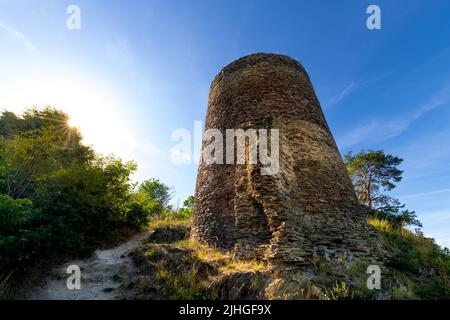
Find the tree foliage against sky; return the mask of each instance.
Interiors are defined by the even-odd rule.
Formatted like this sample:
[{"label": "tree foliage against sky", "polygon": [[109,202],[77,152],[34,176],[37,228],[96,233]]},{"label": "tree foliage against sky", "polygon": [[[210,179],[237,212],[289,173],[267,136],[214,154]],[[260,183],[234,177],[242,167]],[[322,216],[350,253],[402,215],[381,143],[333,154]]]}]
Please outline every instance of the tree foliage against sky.
[{"label": "tree foliage against sky", "polygon": [[151,179],[143,182],[142,183],[139,188],[139,191],[145,194],[152,199],[156,199],[164,208],[168,209],[170,200],[172,198],[173,192],[171,188],[163,183],[157,179]]},{"label": "tree foliage against sky", "polygon": [[402,163],[403,159],[386,153],[381,150],[377,151],[369,150],[367,151],[363,150],[354,155],[350,152],[343,158],[355,189],[358,199],[361,204],[366,206],[371,214],[381,219],[387,219],[394,225],[403,227],[407,225],[415,225],[422,228],[422,224],[416,218],[415,212],[404,209],[405,205],[400,203],[398,199],[390,197],[387,193],[396,187],[396,183],[401,181],[403,172],[397,167]]},{"label": "tree foliage against sky", "polygon": [[343,158],[346,164],[351,178],[358,196],[359,202],[366,205],[371,209],[386,205],[389,200],[384,193],[395,188],[395,183],[401,182],[402,176],[402,171],[396,168],[402,163],[403,159],[387,154],[382,151],[364,151],[364,150],[354,155],[350,152]]}]

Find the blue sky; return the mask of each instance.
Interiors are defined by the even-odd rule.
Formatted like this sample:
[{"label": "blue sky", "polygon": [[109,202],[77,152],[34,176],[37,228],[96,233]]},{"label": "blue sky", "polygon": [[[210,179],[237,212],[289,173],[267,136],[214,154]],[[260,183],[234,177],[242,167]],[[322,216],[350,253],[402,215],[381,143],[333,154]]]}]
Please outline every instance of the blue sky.
[{"label": "blue sky", "polygon": [[[175,165],[170,160],[170,150],[176,143],[171,140],[171,133],[178,128],[193,130],[194,121],[204,121],[210,82],[221,67],[242,56],[257,52],[284,53],[300,61],[308,71],[342,155],[350,150],[381,149],[403,158],[404,179],[393,193],[411,209],[416,211],[424,226],[425,234],[435,238],[440,245],[450,246],[450,9],[450,1],[285,1],[228,0],[224,1],[112,1],[0,0],[0,108],[19,111],[28,106],[50,104],[68,111],[85,134],[85,140],[103,153],[114,153],[126,159],[136,159],[140,168],[135,178],[139,180],[155,176],[176,189],[175,204],[194,192],[197,165]],[[381,7],[382,30],[367,30],[366,25],[366,9],[372,3]],[[73,3],[81,8],[81,30],[68,30],[66,8]]]}]

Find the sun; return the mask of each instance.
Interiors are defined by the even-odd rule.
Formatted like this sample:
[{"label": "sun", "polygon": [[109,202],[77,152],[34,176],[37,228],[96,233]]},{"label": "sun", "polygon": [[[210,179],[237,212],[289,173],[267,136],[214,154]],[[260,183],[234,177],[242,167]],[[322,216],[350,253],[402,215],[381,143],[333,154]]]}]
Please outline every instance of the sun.
[{"label": "sun", "polygon": [[67,123],[68,126],[72,128],[79,128],[80,126],[80,122],[78,120],[71,116],[68,120]]}]

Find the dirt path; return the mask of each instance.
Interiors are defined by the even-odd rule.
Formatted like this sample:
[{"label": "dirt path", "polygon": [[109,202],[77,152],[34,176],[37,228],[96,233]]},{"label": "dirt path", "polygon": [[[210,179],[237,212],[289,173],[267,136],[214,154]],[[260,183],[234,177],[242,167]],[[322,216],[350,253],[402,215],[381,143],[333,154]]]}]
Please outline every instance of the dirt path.
[{"label": "dirt path", "polygon": [[[104,300],[121,299],[119,288],[123,279],[132,274],[134,270],[134,264],[129,254],[136,247],[148,236],[150,232],[144,232],[136,235],[126,242],[114,248],[107,250],[98,250],[89,258],[85,260],[77,260],[68,262],[54,269],[43,285],[37,288],[33,289],[28,298],[32,300]],[[81,289],[77,290],[69,290],[66,284],[67,280],[70,275],[66,273],[67,267],[71,265],[76,265],[80,267],[81,273]]]}]

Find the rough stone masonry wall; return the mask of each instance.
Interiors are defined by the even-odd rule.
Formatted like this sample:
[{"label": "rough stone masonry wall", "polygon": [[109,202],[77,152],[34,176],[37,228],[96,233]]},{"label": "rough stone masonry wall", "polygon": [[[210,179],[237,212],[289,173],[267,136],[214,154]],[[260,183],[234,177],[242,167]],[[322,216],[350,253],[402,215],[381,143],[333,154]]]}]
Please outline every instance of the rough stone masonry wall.
[{"label": "rough stone masonry wall", "polygon": [[257,257],[286,265],[309,265],[314,254],[325,254],[329,256],[347,255],[372,257],[379,247],[377,235],[366,222],[344,165],[306,71],[298,62],[286,56],[270,54],[256,54],[241,58],[224,68],[211,83],[205,129],[219,129],[225,138],[225,129],[280,129],[280,168],[277,174],[270,176],[260,175],[260,165],[201,164],[198,171],[194,208],[192,235],[195,239],[213,246],[225,249],[247,257]]}]

